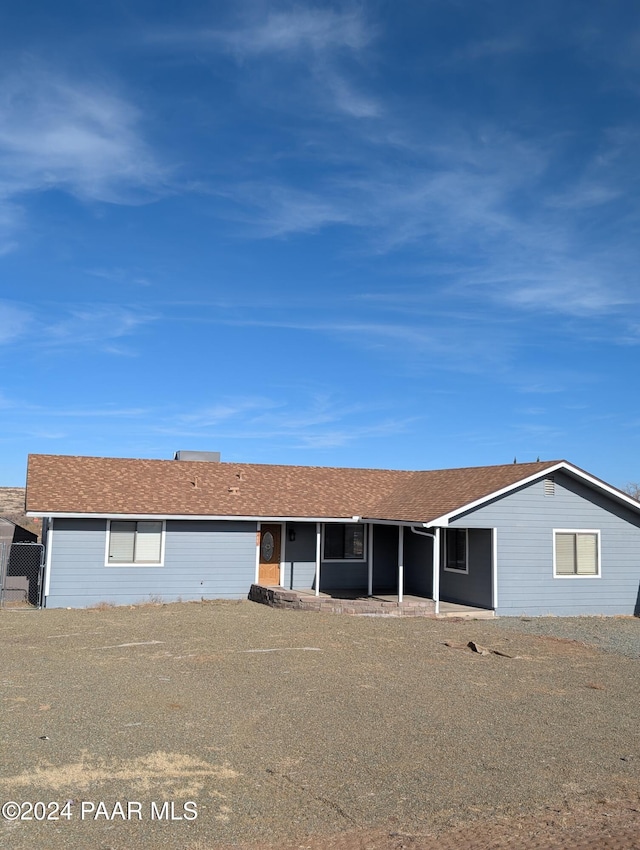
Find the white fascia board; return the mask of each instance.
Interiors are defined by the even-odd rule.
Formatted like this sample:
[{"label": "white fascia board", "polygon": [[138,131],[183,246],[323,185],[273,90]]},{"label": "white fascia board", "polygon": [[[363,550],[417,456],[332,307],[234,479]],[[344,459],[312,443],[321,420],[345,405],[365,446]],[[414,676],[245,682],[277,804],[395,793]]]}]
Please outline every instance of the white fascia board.
[{"label": "white fascia board", "polygon": [[289,517],[256,515],[190,515],[156,514],[89,513],[71,512],[46,512],[30,511],[25,514],[30,517],[74,518],[83,519],[158,520],[202,520],[274,522],[313,522],[336,523],[352,523],[352,517],[315,517],[293,516]]},{"label": "white fascia board", "polygon": [[560,462],[532,475],[517,481],[499,490],[493,492],[474,501],[459,507],[448,513],[429,521],[428,526],[448,526],[449,522],[461,514],[467,512],[541,478],[546,477],[560,470],[566,472],[572,476],[587,483],[595,489],[603,492],[640,513],[640,502],[605,483],[567,462]]},{"label": "white fascia board", "polygon": [[411,527],[422,526],[426,528],[431,527],[432,523],[413,520],[407,520],[389,519],[391,520],[377,518],[361,517],[360,522],[375,525],[385,525]]},{"label": "white fascia board", "polygon": [[640,502],[619,490],[592,476],[588,473],[567,463],[562,465],[565,470],[572,475],[588,483],[596,489],[606,493],[613,498],[637,511],[640,511]]}]

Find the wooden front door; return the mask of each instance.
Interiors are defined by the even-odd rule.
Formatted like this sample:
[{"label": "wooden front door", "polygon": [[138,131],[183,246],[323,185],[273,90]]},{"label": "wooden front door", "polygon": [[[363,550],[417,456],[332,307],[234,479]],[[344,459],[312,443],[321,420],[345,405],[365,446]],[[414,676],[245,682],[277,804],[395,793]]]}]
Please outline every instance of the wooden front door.
[{"label": "wooden front door", "polygon": [[261,525],[260,537],[259,577],[258,584],[265,586],[280,585],[281,536],[281,524],[265,524]]}]

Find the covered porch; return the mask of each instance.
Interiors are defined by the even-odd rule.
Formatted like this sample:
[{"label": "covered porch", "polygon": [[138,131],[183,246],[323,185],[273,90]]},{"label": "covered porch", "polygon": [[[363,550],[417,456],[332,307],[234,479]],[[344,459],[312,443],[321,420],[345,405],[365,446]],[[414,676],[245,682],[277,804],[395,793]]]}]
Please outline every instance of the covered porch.
[{"label": "covered porch", "polygon": [[334,520],[321,522],[296,521],[262,524],[258,532],[256,576],[249,598],[280,607],[392,616],[464,616],[493,615],[496,605],[496,535],[494,529],[439,528],[399,522],[367,521],[355,516],[352,522]]}]

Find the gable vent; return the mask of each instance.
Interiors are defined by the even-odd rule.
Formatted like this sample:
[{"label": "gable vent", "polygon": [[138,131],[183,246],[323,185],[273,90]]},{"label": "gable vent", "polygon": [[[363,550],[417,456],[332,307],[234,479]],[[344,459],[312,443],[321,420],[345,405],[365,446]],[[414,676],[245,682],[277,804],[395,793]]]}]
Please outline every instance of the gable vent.
[{"label": "gable vent", "polygon": [[544,479],[544,496],[555,496],[555,480],[553,476]]}]

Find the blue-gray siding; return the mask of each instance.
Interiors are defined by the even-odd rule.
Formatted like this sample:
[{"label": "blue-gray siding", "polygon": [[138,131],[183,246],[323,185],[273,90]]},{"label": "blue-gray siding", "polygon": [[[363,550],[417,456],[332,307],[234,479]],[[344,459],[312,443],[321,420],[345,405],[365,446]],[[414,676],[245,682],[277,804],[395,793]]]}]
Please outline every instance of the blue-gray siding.
[{"label": "blue-gray siding", "polygon": [[431,598],[433,585],[433,559],[432,550],[433,542],[432,538],[421,534],[417,534],[405,527],[404,532],[404,590],[406,594]]},{"label": "blue-gray siding", "polygon": [[[468,532],[468,573],[446,570],[441,565],[440,576],[440,598],[445,601],[485,608],[492,608],[492,531],[488,529],[470,528]],[[446,532],[442,531],[443,537]]]},{"label": "blue-gray siding", "polygon": [[[374,525],[373,536],[373,593],[388,593],[397,592],[398,578],[398,527],[390,525]],[[367,585],[366,570],[365,572],[365,588]]]},{"label": "blue-gray siding", "polygon": [[[288,589],[315,589],[316,551],[316,523],[287,523],[285,537],[284,586]],[[295,541],[289,540],[290,532],[295,533]]]},{"label": "blue-gray siding", "polygon": [[[640,599],[640,519],[637,513],[563,473],[555,473],[555,495],[545,495],[543,480],[537,481],[460,517],[451,524],[460,527],[497,528],[498,601],[497,614],[502,615],[533,615],[632,614],[637,612]],[[553,528],[584,529],[599,529],[601,533],[601,578],[582,577],[559,579],[553,577]]]},{"label": "blue-gray siding", "polygon": [[46,601],[47,607],[82,607],[100,603],[131,604],[155,598],[170,601],[181,599],[185,601],[206,598],[244,598],[255,578],[256,553],[256,522],[167,521],[164,566],[105,567],[107,521],[97,519],[55,519],[54,524],[49,595]]}]

